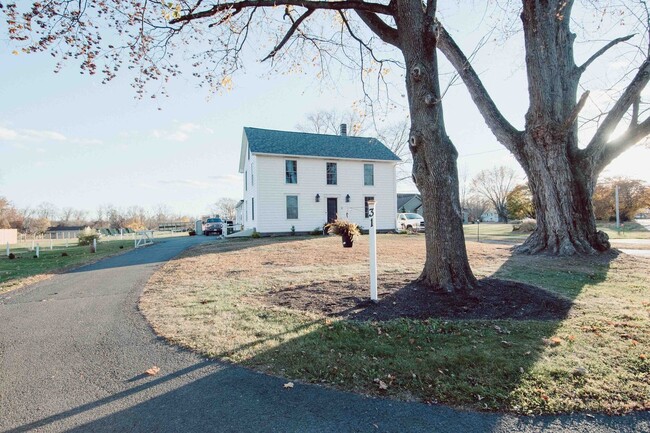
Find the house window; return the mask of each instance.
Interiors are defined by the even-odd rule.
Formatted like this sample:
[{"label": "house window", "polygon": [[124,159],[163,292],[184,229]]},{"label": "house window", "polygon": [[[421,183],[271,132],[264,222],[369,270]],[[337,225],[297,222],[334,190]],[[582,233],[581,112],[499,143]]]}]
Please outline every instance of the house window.
[{"label": "house window", "polygon": [[245,191],[247,191],[248,181],[247,171],[245,171]]},{"label": "house window", "polygon": [[328,163],[330,162],[326,163],[326,176],[327,184],[330,185],[336,185],[337,183],[337,164],[335,163]]},{"label": "house window", "polygon": [[298,219],[298,196],[292,195],[288,195],[290,196],[286,196],[286,207],[287,219]]},{"label": "house window", "polygon": [[364,197],[364,204],[365,214],[365,218],[369,218],[369,207],[368,202],[372,200],[374,200],[374,196],[366,196],[368,197]]},{"label": "house window", "polygon": [[252,198],[251,201],[251,214],[252,218],[251,218],[254,222],[255,218],[255,205],[254,198]]},{"label": "house window", "polygon": [[297,184],[297,160],[285,160],[285,180],[287,184]]},{"label": "house window", "polygon": [[364,185],[367,186],[373,186],[374,184],[374,165],[372,164],[364,164]]}]

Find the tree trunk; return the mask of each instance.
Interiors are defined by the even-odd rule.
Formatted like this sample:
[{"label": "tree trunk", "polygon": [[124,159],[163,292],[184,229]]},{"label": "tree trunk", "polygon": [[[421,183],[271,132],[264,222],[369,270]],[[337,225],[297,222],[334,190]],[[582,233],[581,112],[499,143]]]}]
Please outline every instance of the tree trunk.
[{"label": "tree trunk", "polygon": [[413,155],[413,178],[422,196],[426,243],[426,262],[418,281],[429,286],[450,292],[462,290],[470,290],[476,286],[477,282],[470,268],[466,251],[462,223],[462,214],[459,197],[459,185],[456,161],[457,151],[445,132],[439,84],[435,43],[432,43],[432,18],[423,13],[420,0],[398,0],[397,24],[400,31],[400,45],[406,64],[406,84],[411,118],[410,149]]},{"label": "tree trunk", "polygon": [[566,153],[567,146],[563,143],[536,143],[533,138],[526,135],[523,153],[527,163],[523,164],[529,183],[536,212],[537,228],[523,244],[515,249],[516,252],[529,254],[544,253],[565,256],[577,254],[591,254],[609,249],[608,236],[603,232],[597,232],[591,198],[597,175],[592,174],[590,169]]},{"label": "tree trunk", "polygon": [[598,174],[579,149],[576,118],[579,110],[577,95],[580,73],[574,61],[573,48],[574,35],[569,29],[572,1],[554,0],[548,1],[533,0],[524,2],[522,16],[525,43],[530,105],[526,118],[526,128],[520,145],[513,152],[528,176],[537,218],[537,229],[516,251],[529,254],[544,253],[558,255],[591,254],[609,249],[608,236],[601,232],[597,233],[591,198]]}]

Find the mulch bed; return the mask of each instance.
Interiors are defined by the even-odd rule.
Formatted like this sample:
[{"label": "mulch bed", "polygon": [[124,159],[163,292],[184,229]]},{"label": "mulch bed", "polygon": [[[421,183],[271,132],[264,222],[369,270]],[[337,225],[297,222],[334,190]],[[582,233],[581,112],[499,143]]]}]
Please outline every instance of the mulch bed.
[{"label": "mulch bed", "polygon": [[359,321],[385,321],[399,318],[426,319],[433,318],[467,320],[558,320],[566,318],[572,306],[571,301],[539,287],[512,281],[487,278],[481,280],[478,288],[469,292],[448,293],[424,287],[413,281],[415,276],[405,280],[404,275],[387,276],[379,281],[379,303],[374,303],[369,300],[369,291],[367,280],[358,279],[317,282],[306,285],[298,285],[265,293],[260,300],[267,304],[322,314],[326,316]]}]

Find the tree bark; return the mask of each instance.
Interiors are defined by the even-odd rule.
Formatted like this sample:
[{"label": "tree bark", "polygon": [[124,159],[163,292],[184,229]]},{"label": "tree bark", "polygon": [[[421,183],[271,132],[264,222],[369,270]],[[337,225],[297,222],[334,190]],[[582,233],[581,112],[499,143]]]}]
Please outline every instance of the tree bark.
[{"label": "tree bark", "polygon": [[591,198],[597,177],[579,161],[575,161],[565,150],[564,142],[547,143],[526,134],[521,152],[527,163],[523,165],[528,178],[536,212],[537,228],[522,245],[516,248],[515,252],[533,254],[542,253],[565,256],[577,254],[591,254],[609,249],[608,236],[603,232],[597,231]]},{"label": "tree bark", "polygon": [[421,194],[425,219],[426,255],[425,265],[418,281],[429,286],[450,292],[473,289],[478,284],[470,268],[465,245],[460,202],[457,166],[457,151],[445,132],[438,74],[436,46],[431,38],[432,16],[424,13],[419,0],[398,0],[396,21],[399,32],[399,45],[404,56],[406,68],[406,83],[411,119],[411,126],[409,142],[413,158],[413,178]]}]

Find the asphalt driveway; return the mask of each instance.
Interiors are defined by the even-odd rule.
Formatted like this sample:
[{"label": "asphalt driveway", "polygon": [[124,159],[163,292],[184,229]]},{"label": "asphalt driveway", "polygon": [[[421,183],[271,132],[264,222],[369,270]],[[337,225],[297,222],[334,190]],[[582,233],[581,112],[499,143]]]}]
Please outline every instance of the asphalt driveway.
[{"label": "asphalt driveway", "polygon": [[[214,238],[189,237],[164,240],[150,247],[123,254],[5,295],[0,295],[0,431],[15,432],[37,431],[108,432],[471,432],[650,432],[650,412],[621,417],[590,416],[526,417],[458,411],[444,407],[369,398],[298,383],[292,390],[283,388],[286,381],[205,359],[167,344],[156,337],[137,310],[137,300],[149,276],[162,264],[188,247],[201,242],[215,242]],[[155,364],[161,368],[159,375],[149,376],[142,373]]]}]

